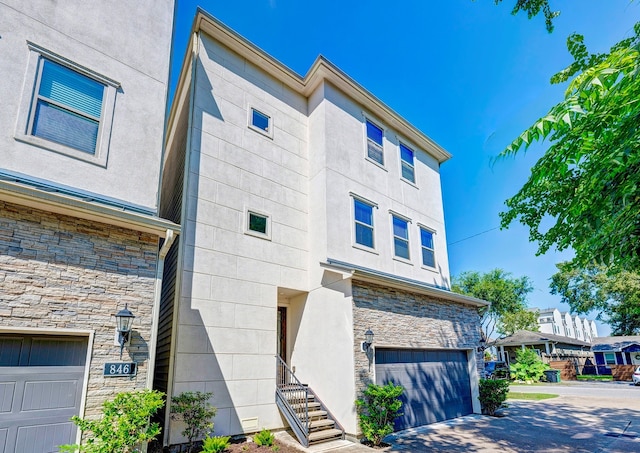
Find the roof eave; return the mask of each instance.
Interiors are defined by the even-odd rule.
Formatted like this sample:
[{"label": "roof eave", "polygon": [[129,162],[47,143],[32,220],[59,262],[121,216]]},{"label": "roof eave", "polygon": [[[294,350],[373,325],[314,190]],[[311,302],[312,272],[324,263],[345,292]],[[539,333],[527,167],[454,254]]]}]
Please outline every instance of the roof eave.
[{"label": "roof eave", "polygon": [[176,234],[180,234],[180,226],[170,221],[156,217],[114,208],[91,201],[86,201],[67,195],[49,192],[32,187],[28,185],[11,181],[0,181],[0,200],[28,207],[98,222],[151,234],[164,238],[168,230],[172,230]]}]

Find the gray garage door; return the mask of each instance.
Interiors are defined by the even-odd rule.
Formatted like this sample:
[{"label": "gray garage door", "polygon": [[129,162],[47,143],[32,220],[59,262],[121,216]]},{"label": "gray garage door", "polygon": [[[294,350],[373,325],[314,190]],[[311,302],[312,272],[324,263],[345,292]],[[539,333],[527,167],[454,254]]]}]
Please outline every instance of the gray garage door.
[{"label": "gray garage door", "polygon": [[82,338],[0,335],[0,453],[46,453],[58,451],[59,444],[75,443],[77,430],[69,417],[79,414],[87,346],[87,337]]},{"label": "gray garage door", "polygon": [[395,429],[400,430],[463,416],[473,412],[467,355],[465,351],[445,350],[386,349],[376,349],[376,383],[385,384],[390,381],[405,388],[402,398],[404,415],[396,420]]}]

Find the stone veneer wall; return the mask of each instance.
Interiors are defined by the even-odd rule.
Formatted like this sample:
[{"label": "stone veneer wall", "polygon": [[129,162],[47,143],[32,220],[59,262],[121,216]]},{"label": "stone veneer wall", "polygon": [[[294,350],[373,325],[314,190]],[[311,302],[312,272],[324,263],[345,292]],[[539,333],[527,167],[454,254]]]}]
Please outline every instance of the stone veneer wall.
[{"label": "stone veneer wall", "polygon": [[[374,382],[374,362],[369,363],[369,358],[361,349],[361,343],[364,339],[364,332],[370,328],[374,333],[374,346],[385,347],[439,349],[475,349],[480,338],[480,318],[475,307],[438,299],[410,292],[357,281],[352,281],[354,340],[356,392],[358,398],[369,382]],[[480,374],[483,362],[481,353],[477,353],[476,360]]]},{"label": "stone veneer wall", "polygon": [[[0,201],[0,327],[53,329],[60,328],[94,330],[94,340],[90,367],[85,415],[89,416],[98,414],[103,401],[122,391],[144,388],[148,369],[148,343],[150,339],[158,246],[157,236],[95,222],[23,207]],[[124,350],[122,360],[138,362],[138,372],[135,378],[103,378],[103,363],[120,361],[119,346],[114,345],[115,321],[114,314],[126,304],[135,316],[131,345]]]}]

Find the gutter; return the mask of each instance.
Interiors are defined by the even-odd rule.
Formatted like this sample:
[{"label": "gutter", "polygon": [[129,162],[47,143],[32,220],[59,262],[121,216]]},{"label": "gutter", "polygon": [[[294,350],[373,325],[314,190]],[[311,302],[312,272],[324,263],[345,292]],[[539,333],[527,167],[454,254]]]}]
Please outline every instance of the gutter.
[{"label": "gutter", "polygon": [[0,180],[0,200],[19,205],[98,222],[152,234],[165,238],[168,230],[178,234],[181,229],[180,225],[153,215],[130,211],[102,204],[98,202],[85,200],[65,194],[43,190],[26,184],[13,181]]},{"label": "gutter", "polygon": [[321,267],[348,273],[347,278],[351,278],[356,280],[379,284],[390,287],[406,290],[455,302],[480,308],[490,306],[489,302],[483,300],[453,292],[445,288],[436,286],[420,281],[406,278],[401,276],[390,274],[380,271],[328,258],[326,262],[320,262]]}]

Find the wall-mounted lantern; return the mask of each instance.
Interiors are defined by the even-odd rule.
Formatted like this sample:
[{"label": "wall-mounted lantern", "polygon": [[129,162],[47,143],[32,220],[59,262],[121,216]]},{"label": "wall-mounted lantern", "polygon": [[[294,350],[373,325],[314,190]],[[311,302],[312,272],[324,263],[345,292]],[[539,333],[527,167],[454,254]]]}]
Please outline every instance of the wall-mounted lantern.
[{"label": "wall-mounted lantern", "polygon": [[130,335],[133,322],[135,317],[132,313],[127,307],[127,304],[125,304],[125,308],[117,312],[115,316],[116,318],[116,326],[118,334],[118,339],[120,346],[120,358],[122,355],[124,345],[128,343],[130,339]]},{"label": "wall-mounted lantern", "polygon": [[365,341],[363,341],[361,345],[363,353],[364,352],[368,352],[370,348],[373,343],[374,334],[369,328],[365,333]]}]

